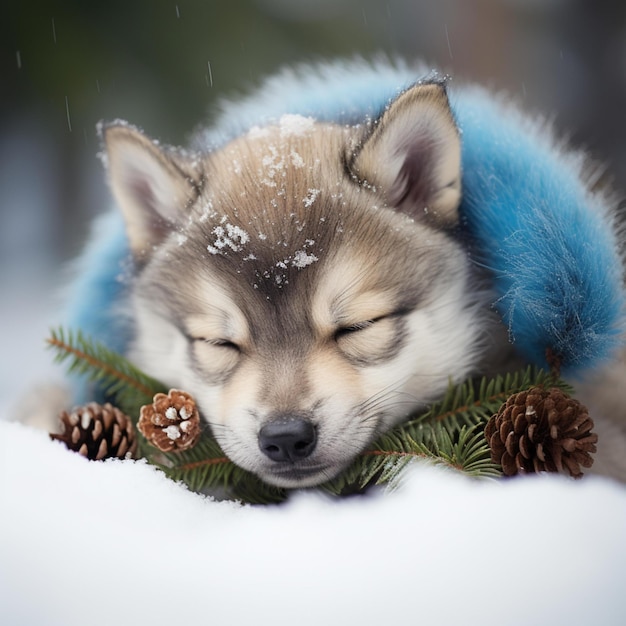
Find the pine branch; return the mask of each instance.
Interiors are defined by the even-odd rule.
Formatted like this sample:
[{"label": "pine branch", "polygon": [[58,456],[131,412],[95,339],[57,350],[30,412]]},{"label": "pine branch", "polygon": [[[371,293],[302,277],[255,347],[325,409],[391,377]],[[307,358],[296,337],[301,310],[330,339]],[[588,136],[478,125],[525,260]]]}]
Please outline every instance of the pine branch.
[{"label": "pine branch", "polygon": [[409,464],[421,459],[462,471],[468,475],[478,477],[496,477],[502,475],[501,468],[492,462],[489,446],[484,434],[484,428],[489,419],[510,395],[537,385],[553,386],[568,389],[568,385],[549,374],[532,366],[524,370],[491,379],[471,380],[456,386],[451,384],[443,398],[378,439],[372,448],[361,455],[337,478],[324,485],[324,489],[334,494],[352,493],[362,491],[372,485],[388,484],[392,487]]},{"label": "pine branch", "polygon": [[87,377],[87,379],[98,384],[106,395],[113,397],[118,408],[131,417],[136,424],[140,408],[144,404],[150,403],[155,393],[168,390],[163,384],[146,375],[120,355],[111,351],[101,344],[84,337],[82,333],[69,331],[60,328],[51,331],[51,335],[47,340],[48,345],[56,351],[55,361],[62,363],[69,361],[68,372]]},{"label": "pine branch", "polygon": [[[534,386],[558,387],[569,392],[569,386],[549,373],[530,367],[524,370],[491,379],[471,380],[458,385],[451,384],[443,398],[426,409],[411,416],[409,420],[382,436],[335,479],[321,486],[327,492],[339,495],[364,491],[371,485],[396,485],[407,467],[420,459],[445,466],[474,477],[496,477],[501,475],[501,468],[492,462],[489,446],[484,434],[484,427],[489,419],[511,395]],[[289,492],[265,484],[256,476],[234,464],[223,452],[207,426],[196,445],[191,449],[174,453],[163,453],[140,438],[140,451],[145,458],[174,480],[184,482],[190,490],[253,503],[275,503],[285,499]],[[142,405],[151,403],[155,393],[168,391],[165,386],[142,372],[123,357],[84,337],[80,332],[74,333],[60,329],[52,333],[47,343],[57,351],[56,361],[69,361],[69,371],[84,376],[97,383],[105,393],[114,397],[116,405],[136,422]]]},{"label": "pine branch", "polygon": [[571,387],[560,379],[556,378],[550,373],[533,366],[529,366],[523,370],[496,376],[491,379],[484,377],[478,381],[471,379],[457,386],[450,384],[447,392],[443,399],[430,405],[428,410],[412,417],[403,427],[408,428],[426,421],[433,420],[445,423],[457,430],[464,425],[469,426],[486,422],[492,414],[496,412],[509,396],[534,386],[547,386],[556,387],[571,393]]}]

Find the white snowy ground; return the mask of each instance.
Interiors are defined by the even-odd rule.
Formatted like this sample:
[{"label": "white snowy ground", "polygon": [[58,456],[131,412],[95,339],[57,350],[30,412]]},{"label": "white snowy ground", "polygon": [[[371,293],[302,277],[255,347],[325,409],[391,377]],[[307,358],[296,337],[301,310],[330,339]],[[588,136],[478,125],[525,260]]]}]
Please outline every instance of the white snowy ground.
[{"label": "white snowy ground", "polygon": [[175,625],[200,624],[243,625],[397,624],[626,625],[626,488],[603,479],[587,479],[578,482],[556,477],[480,483],[430,467],[417,467],[397,493],[337,502],[306,492],[281,507],[247,507],[213,501],[190,493],[142,462],[89,462],[47,438],[45,433],[0,420],[0,623],[4,626],[68,626],[128,624]]}]

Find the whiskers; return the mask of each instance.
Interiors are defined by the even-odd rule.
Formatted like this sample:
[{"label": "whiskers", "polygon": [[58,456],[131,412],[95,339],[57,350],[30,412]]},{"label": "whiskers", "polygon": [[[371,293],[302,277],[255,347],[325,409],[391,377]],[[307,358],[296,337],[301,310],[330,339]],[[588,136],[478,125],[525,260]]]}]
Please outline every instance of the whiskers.
[{"label": "whiskers", "polygon": [[356,422],[349,420],[351,424],[350,428],[354,429],[356,436],[364,439],[363,446],[368,445],[377,434],[409,413],[422,402],[403,389],[410,377],[406,376],[397,382],[382,389],[355,406],[352,413]]},{"label": "whiskers", "polygon": [[396,397],[405,392],[398,391],[405,383],[408,377],[405,377],[404,379],[386,387],[365,399],[365,400],[354,407],[354,412],[361,416],[361,422],[364,423],[374,418],[383,410],[389,410],[398,404]]},{"label": "whiskers", "polygon": [[224,424],[212,421],[208,419],[201,413],[202,419],[202,428],[203,432],[207,434],[211,434],[217,438],[222,434],[227,435],[233,430],[230,427]]}]

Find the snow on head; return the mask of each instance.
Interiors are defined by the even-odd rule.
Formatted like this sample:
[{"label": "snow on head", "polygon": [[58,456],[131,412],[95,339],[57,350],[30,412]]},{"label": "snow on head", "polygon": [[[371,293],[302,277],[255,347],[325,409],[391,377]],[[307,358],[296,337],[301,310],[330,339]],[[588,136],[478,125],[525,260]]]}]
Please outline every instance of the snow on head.
[{"label": "snow on head", "polygon": [[202,213],[199,218],[199,221],[203,223],[207,221],[211,218],[215,218],[217,215],[213,208],[213,204],[211,200],[209,200],[204,207]]},{"label": "snow on head", "polygon": [[298,169],[303,168],[305,164],[304,160],[300,154],[294,150],[293,149],[290,153],[291,163],[294,168]]},{"label": "snow on head", "polygon": [[268,146],[269,153],[263,156],[261,163],[262,163],[264,169],[259,172],[261,179],[261,183],[269,187],[277,187],[277,180],[286,175],[285,165],[286,166],[285,158],[273,144]]},{"label": "snow on head", "polygon": [[308,191],[307,195],[303,200],[304,205],[307,209],[308,208],[314,203],[318,196],[321,190],[317,189],[308,189]]},{"label": "snow on head", "polygon": [[298,250],[294,255],[292,262],[293,266],[299,269],[301,269],[319,260],[315,255],[309,254],[303,250]]},{"label": "snow on head", "polygon": [[264,127],[260,127],[255,125],[250,128],[248,132],[248,137],[252,139],[261,138],[266,138],[269,134],[269,130]]},{"label": "snow on head", "polygon": [[288,114],[284,114],[279,120],[279,125],[281,137],[290,136],[304,136],[310,133],[313,129],[315,121],[312,117],[305,117],[300,115]]},{"label": "snow on head", "polygon": [[211,244],[207,245],[207,250],[212,254],[219,254],[229,249],[236,252],[242,249],[242,246],[248,242],[250,238],[248,233],[238,226],[231,224],[223,219],[221,224],[217,226],[212,230],[212,234],[216,237]]}]

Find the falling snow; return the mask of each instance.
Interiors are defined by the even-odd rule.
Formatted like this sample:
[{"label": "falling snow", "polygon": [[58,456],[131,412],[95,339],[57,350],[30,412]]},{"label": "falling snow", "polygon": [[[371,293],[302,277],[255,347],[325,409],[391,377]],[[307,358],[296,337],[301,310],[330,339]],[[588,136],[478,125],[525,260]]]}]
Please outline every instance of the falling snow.
[{"label": "falling snow", "polygon": [[69,132],[72,132],[72,127],[70,114],[69,101],[68,96],[65,96],[65,101],[66,115]]}]

